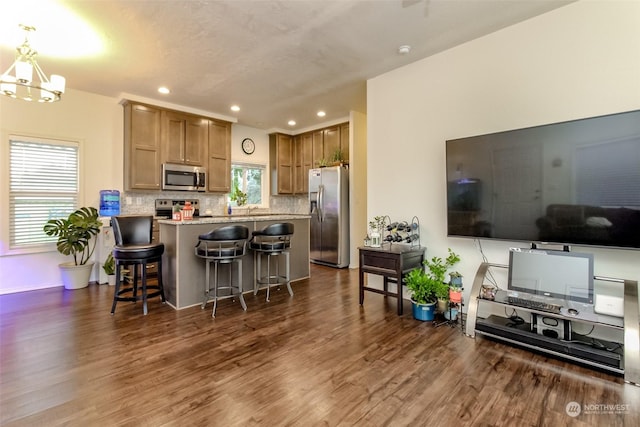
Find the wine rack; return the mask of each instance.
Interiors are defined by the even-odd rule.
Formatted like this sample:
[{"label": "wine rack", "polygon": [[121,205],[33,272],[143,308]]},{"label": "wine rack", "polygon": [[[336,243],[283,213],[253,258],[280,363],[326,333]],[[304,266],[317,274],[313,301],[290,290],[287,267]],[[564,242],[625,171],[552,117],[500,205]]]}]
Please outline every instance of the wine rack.
[{"label": "wine rack", "polygon": [[420,247],[420,238],[419,234],[420,228],[419,221],[416,215],[413,217],[410,222],[406,221],[391,222],[390,218],[387,216],[388,221],[384,230],[383,243],[407,244],[411,247]]}]

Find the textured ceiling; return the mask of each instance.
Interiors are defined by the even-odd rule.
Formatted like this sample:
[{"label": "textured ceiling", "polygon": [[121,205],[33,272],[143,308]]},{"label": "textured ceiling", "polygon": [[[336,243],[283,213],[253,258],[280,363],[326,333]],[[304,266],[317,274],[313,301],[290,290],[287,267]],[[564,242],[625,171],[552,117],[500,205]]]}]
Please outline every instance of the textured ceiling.
[{"label": "textured ceiling", "polygon": [[[366,80],[381,74],[569,3],[565,1],[528,0],[483,0],[265,1],[232,0],[218,1],[135,0],[83,1],[73,0],[60,2],[89,23],[106,42],[106,50],[101,57],[85,59],[42,58],[40,62],[47,73],[57,73],[66,77],[68,87],[114,97],[126,93],[236,118],[239,123],[264,129],[298,130],[348,116],[350,110],[366,112]],[[12,49],[2,47],[2,70],[9,66],[13,56]],[[407,44],[413,47],[408,55],[399,55],[398,46]],[[167,96],[159,95],[156,90],[163,84],[173,91]],[[235,114],[229,109],[232,104],[238,104],[242,110]],[[315,115],[320,108],[328,115],[321,120]],[[298,122],[294,128],[286,124],[291,118]]]}]

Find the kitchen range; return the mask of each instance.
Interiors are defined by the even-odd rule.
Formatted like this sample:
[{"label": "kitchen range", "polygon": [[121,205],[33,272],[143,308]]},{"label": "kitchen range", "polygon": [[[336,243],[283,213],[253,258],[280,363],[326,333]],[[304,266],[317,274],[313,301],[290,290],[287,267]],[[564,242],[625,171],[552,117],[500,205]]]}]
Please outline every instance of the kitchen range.
[{"label": "kitchen range", "polygon": [[200,217],[199,199],[155,199],[155,219],[168,219],[172,218],[173,206],[177,205],[180,206],[181,211],[188,201],[193,209],[193,217]]}]

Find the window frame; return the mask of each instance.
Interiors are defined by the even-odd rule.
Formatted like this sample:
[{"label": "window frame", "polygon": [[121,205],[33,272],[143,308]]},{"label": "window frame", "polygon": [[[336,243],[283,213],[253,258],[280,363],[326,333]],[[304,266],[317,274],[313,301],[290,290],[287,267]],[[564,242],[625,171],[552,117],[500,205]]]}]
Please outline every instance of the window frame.
[{"label": "window frame", "polygon": [[2,241],[0,245],[0,256],[4,256],[28,254],[33,254],[57,251],[55,242],[45,242],[26,245],[11,246],[11,234],[10,225],[12,220],[11,215],[11,200],[12,196],[11,183],[11,142],[20,142],[66,146],[71,146],[77,148],[77,163],[76,167],[77,181],[75,196],[76,202],[75,209],[83,205],[83,190],[82,186],[83,178],[82,162],[83,156],[83,141],[71,138],[64,138],[45,136],[38,136],[16,132],[5,134],[2,152],[4,159],[4,172],[1,174],[3,183],[1,191],[3,194],[4,206],[2,218],[3,229],[0,236]]},{"label": "window frame", "polygon": [[[227,196],[227,201],[235,208],[269,208],[269,185],[267,181],[268,175],[268,165],[264,164],[233,161],[232,160],[230,174],[230,191]],[[262,169],[261,190],[261,196],[262,204],[252,204],[248,203],[240,207],[230,200],[231,193],[233,190],[233,168],[254,169]]]}]

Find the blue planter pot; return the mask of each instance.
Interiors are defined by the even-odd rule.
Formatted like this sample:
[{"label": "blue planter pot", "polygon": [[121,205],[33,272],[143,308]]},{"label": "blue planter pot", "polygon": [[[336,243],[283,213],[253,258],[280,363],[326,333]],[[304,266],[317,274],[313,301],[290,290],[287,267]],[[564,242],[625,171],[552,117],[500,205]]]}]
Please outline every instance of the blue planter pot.
[{"label": "blue planter pot", "polygon": [[436,303],[424,304],[420,304],[412,301],[412,306],[413,316],[416,320],[425,321],[434,321]]}]

